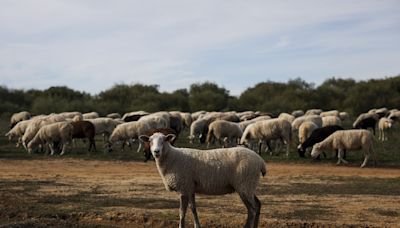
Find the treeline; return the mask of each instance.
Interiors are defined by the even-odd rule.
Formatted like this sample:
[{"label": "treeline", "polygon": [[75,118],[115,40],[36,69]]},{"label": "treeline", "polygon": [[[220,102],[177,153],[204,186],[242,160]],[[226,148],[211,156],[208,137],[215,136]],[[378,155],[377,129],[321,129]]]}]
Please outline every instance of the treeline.
[{"label": "treeline", "polygon": [[288,112],[299,109],[305,110],[313,108],[320,108],[324,110],[336,109],[348,112],[355,115],[375,107],[400,108],[400,76],[381,79],[373,79],[365,81],[356,81],[352,79],[344,79],[332,78],[325,81],[316,88],[312,83],[308,83],[301,79],[290,80],[286,83],[281,83],[269,81],[259,83],[243,92],[239,97],[232,96],[227,89],[210,82],[192,84],[189,89],[181,89],[171,92],[160,92],[157,85],[132,84],[134,85],[118,84],[111,88],[96,95],[78,91],[63,86],[51,87],[45,90],[19,90],[0,87],[0,115],[6,115],[23,110],[27,110],[34,114],[46,114],[54,112],[73,111],[77,110],[83,112],[96,111],[103,115],[114,112],[123,113],[136,110],[144,110],[150,112],[162,110],[177,110],[191,112],[200,110],[213,111],[225,111],[234,110],[238,111],[251,110],[275,113]]}]

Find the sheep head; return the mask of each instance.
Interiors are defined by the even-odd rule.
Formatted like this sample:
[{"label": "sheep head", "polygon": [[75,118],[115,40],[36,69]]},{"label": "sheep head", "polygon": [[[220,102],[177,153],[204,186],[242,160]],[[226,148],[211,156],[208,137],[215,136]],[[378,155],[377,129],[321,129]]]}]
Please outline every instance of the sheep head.
[{"label": "sheep head", "polygon": [[319,155],[320,155],[322,150],[321,151],[321,147],[320,143],[318,143],[314,145],[312,151],[311,150],[311,155],[314,159],[315,158]]},{"label": "sheep head", "polygon": [[170,143],[173,142],[176,137],[174,134],[169,134],[165,136],[164,134],[156,132],[151,136],[142,135],[138,138],[144,142],[148,142],[150,145],[150,150],[152,154],[156,159],[159,158],[165,153],[164,148],[164,143],[166,142]]}]

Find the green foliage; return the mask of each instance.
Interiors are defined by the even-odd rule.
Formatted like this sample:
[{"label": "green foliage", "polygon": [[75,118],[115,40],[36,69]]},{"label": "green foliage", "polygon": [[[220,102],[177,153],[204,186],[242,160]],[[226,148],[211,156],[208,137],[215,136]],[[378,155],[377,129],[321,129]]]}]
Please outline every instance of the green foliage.
[{"label": "green foliage", "polygon": [[152,112],[163,110],[171,111],[175,110],[193,112],[200,110],[213,111],[224,111],[233,110],[240,111],[249,110],[269,112],[276,114],[283,112],[290,112],[297,109],[306,110],[312,108],[320,108],[324,110],[336,109],[348,112],[354,116],[373,108],[385,107],[390,108],[399,108],[400,100],[400,76],[382,79],[375,79],[358,82],[352,79],[329,78],[317,87],[298,78],[282,83],[268,81],[259,83],[247,89],[238,97],[230,96],[228,90],[210,82],[192,84],[189,90],[181,89],[171,92],[160,92],[157,85],[131,84],[133,85],[118,84],[94,96],[87,93],[74,90],[64,86],[56,87],[51,87],[45,90],[15,90],[0,86],[0,112],[2,116],[9,116],[13,113],[26,109],[34,114],[46,114],[54,112],[73,111],[87,112],[96,111],[103,116],[109,113],[116,112],[123,114],[127,112],[141,110]]}]

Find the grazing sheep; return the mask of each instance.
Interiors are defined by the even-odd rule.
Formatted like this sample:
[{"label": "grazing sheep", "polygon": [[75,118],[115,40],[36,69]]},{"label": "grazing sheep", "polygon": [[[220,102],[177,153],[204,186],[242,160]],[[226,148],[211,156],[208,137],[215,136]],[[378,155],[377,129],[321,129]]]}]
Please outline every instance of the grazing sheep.
[{"label": "grazing sheep", "polygon": [[11,116],[10,121],[10,126],[9,126],[11,130],[18,122],[25,120],[27,120],[31,118],[31,114],[29,112],[25,111],[20,111],[22,112],[15,113]]},{"label": "grazing sheep", "polygon": [[319,115],[322,117],[332,116],[339,117],[339,113],[340,114],[338,110],[333,110],[329,111],[325,111],[320,113]]},{"label": "grazing sheep", "polygon": [[[174,130],[170,128],[160,128],[156,129],[150,129],[143,134],[149,137],[155,133],[157,132],[161,133],[165,135],[172,134],[176,135]],[[145,159],[144,162],[146,162],[151,158],[150,143],[146,141],[142,141],[143,143],[143,151]],[[174,144],[177,139],[177,137],[175,137],[171,142],[172,145],[175,145]]]},{"label": "grazing sheep", "polygon": [[290,114],[286,113],[281,113],[278,117],[278,118],[287,120],[288,121],[291,123],[296,119],[296,117]]},{"label": "grazing sheep", "polygon": [[75,121],[71,122],[71,124],[73,127],[72,139],[77,138],[81,139],[86,138],[89,140],[89,146],[88,151],[91,151],[93,147],[94,151],[96,151],[96,147],[94,138],[95,136],[95,128],[93,124],[91,122],[87,121]]},{"label": "grazing sheep", "polygon": [[[375,134],[375,127],[378,120],[375,116],[373,116],[366,118],[362,119],[356,124],[354,125],[354,129],[367,129],[371,128],[373,131],[374,136]],[[376,115],[375,113],[374,115]]]},{"label": "grazing sheep", "polygon": [[362,113],[362,115],[361,113],[353,123],[353,128],[357,128],[355,127],[358,126],[360,121],[361,121],[368,118],[374,118],[377,122],[379,119],[379,115],[378,115],[374,113]]},{"label": "grazing sheep", "polygon": [[40,128],[40,129],[35,136],[29,143],[27,146],[29,154],[31,154],[33,149],[37,147],[41,144],[48,144],[51,151],[51,155],[55,154],[54,153],[54,143],[60,142],[62,145],[62,150],[60,155],[63,155],[65,153],[67,146],[71,141],[72,139],[73,127],[70,123],[66,122],[59,122],[55,123],[49,124]]},{"label": "grazing sheep", "polygon": [[344,163],[349,163],[342,158],[343,150],[355,150],[362,149],[364,152],[364,161],[360,167],[363,168],[367,164],[370,154],[372,153],[374,160],[375,165],[376,163],[376,158],[375,154],[373,150],[373,136],[370,131],[362,129],[360,130],[341,130],[337,131],[332,134],[327,138],[321,142],[314,145],[311,154],[312,157],[317,157],[323,150],[328,149],[339,150],[338,156],[338,160],[337,164]]},{"label": "grazing sheep", "polygon": [[190,113],[186,112],[185,113],[181,113],[182,118],[183,122],[183,129],[188,128],[190,128],[192,121],[193,121]]},{"label": "grazing sheep", "polygon": [[118,121],[110,118],[105,117],[101,117],[99,118],[91,119],[87,119],[87,121],[89,121],[94,125],[95,129],[95,134],[98,135],[103,134],[104,138],[103,137],[104,141],[106,141],[105,138],[108,138],[111,134],[117,125],[119,125],[121,122]]},{"label": "grazing sheep", "polygon": [[186,211],[188,205],[190,203],[195,223],[195,227],[200,227],[200,224],[196,209],[195,196],[196,193],[211,195],[219,195],[232,193],[236,191],[246,206],[248,214],[245,227],[257,227],[260,215],[261,203],[255,194],[259,180],[260,174],[265,175],[266,171],[264,160],[254,152],[244,147],[225,148],[210,150],[203,150],[184,148],[178,148],[171,146],[170,142],[176,137],[172,133],[166,136],[161,133],[156,133],[149,137],[144,135],[139,137],[140,139],[151,143],[151,150],[156,162],[157,168],[165,186],[166,190],[180,192],[180,220],[179,227],[184,227]]},{"label": "grazing sheep", "polygon": [[207,136],[207,146],[208,148],[210,144],[214,143],[215,139],[220,140],[218,141],[224,140],[223,147],[227,147],[230,142],[233,142],[237,144],[238,138],[240,141],[241,135],[242,137],[243,132],[237,123],[230,122],[225,120],[216,120],[209,125]]},{"label": "grazing sheep", "polygon": [[29,142],[33,139],[41,127],[53,123],[63,121],[65,120],[65,117],[55,114],[51,114],[51,115],[43,117],[33,119],[29,124],[26,129],[24,134],[22,137],[22,143],[25,149],[27,149],[27,146]]},{"label": "grazing sheep", "polygon": [[[257,140],[259,144],[259,154],[261,154],[261,148],[262,142],[266,142],[268,147],[268,142],[272,140],[279,140],[277,139],[283,140],[287,147],[286,150],[286,156],[290,155],[289,154],[289,150],[291,138],[291,125],[287,120],[275,118],[270,120],[260,121],[250,124],[244,131],[239,144],[245,145],[249,145],[250,140]],[[272,155],[272,149],[271,152]]]},{"label": "grazing sheep", "polygon": [[340,126],[342,125],[342,122],[340,118],[336,116],[326,116],[322,117],[322,127],[329,126],[337,125]]},{"label": "grazing sheep", "polygon": [[309,109],[311,110],[306,110],[308,111],[304,114],[307,115],[320,115],[318,114],[322,113],[322,109]]},{"label": "grazing sheep", "polygon": [[392,127],[393,123],[393,120],[385,117],[384,117],[379,120],[378,125],[379,132],[378,139],[382,141],[386,141],[388,140],[387,135],[385,132]]},{"label": "grazing sheep", "polygon": [[84,120],[89,119],[94,119],[99,118],[99,114],[96,112],[88,112],[90,113],[86,113],[82,114],[82,116]]},{"label": "grazing sheep", "polygon": [[178,135],[180,134],[183,128],[182,123],[182,119],[180,115],[175,114],[171,114],[169,118],[169,128],[171,128],[175,130],[175,134]]},{"label": "grazing sheep", "polygon": [[202,118],[201,118],[192,122],[191,126],[190,127],[190,133],[188,137],[189,138],[189,142],[192,144],[194,143],[194,139],[198,137],[200,139],[200,143],[204,143],[206,141],[206,137],[208,130],[207,120]]},{"label": "grazing sheep", "polygon": [[109,113],[111,114],[107,114],[106,117],[114,119],[121,119],[121,115],[118,113]]},{"label": "grazing sheep", "polygon": [[302,143],[311,135],[314,130],[318,128],[318,126],[314,123],[310,121],[305,121],[300,125],[298,134],[299,142]]},{"label": "grazing sheep", "polygon": [[291,115],[295,117],[296,118],[304,115],[305,114],[303,110],[297,110],[293,111]]},{"label": "grazing sheep", "polygon": [[322,118],[318,115],[307,115],[296,118],[291,124],[293,133],[294,132],[295,133],[299,128],[302,123],[306,121],[310,121],[314,123],[319,127],[322,127]]},{"label": "grazing sheep", "polygon": [[266,120],[268,120],[272,118],[269,116],[259,116],[250,120],[243,121],[238,123],[240,128],[241,128],[242,131],[244,131],[248,125],[249,125],[256,122]]},{"label": "grazing sheep", "polygon": [[[304,142],[299,144],[298,148],[298,152],[300,157],[304,157],[306,151],[308,147],[312,147],[315,144],[322,141],[330,135],[336,131],[341,130],[345,130],[340,126],[325,126],[327,127],[323,127],[315,129],[311,134]],[[344,158],[346,158],[345,154],[344,152]]]},{"label": "grazing sheep", "polygon": [[119,125],[115,128],[110,136],[108,141],[109,145],[109,151],[111,151],[112,145],[119,141],[122,141],[122,151],[124,148],[126,140],[127,141],[136,139],[150,129],[151,129],[150,125],[145,121],[133,121],[131,122],[123,123]]},{"label": "grazing sheep", "polygon": [[22,138],[27,128],[32,120],[33,119],[28,119],[30,120],[24,120],[19,122],[8,132],[4,135],[10,140],[11,140],[14,138],[18,138],[16,146],[17,148],[21,142],[22,144]]},{"label": "grazing sheep", "polygon": [[373,114],[377,114],[379,119],[380,118],[387,116],[387,115],[389,112],[389,110],[388,109],[384,107],[385,108],[373,109],[369,110],[369,112],[367,113]]},{"label": "grazing sheep", "polygon": [[122,120],[126,122],[136,121],[140,119],[140,118],[149,114],[148,112],[142,111],[137,111],[133,112],[126,113],[122,116]]},{"label": "grazing sheep", "polygon": [[205,115],[207,112],[202,110],[200,111],[198,111],[191,114],[192,121],[194,121]]},{"label": "grazing sheep", "polygon": [[339,118],[343,121],[350,119],[350,117],[348,113],[346,112],[340,112],[339,114]]},{"label": "grazing sheep", "polygon": [[388,118],[393,120],[394,121],[400,121],[400,111],[396,110],[392,110],[388,117]]}]

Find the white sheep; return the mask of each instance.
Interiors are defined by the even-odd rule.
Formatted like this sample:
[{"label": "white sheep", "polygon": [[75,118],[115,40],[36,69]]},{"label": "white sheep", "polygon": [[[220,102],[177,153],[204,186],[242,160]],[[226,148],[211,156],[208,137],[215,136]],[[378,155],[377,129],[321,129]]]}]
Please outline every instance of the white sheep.
[{"label": "white sheep", "polygon": [[393,124],[393,120],[385,117],[384,117],[379,120],[378,125],[379,132],[378,139],[382,141],[386,141],[388,140],[386,131],[391,128]]},{"label": "white sheep", "polygon": [[193,121],[194,121],[200,118],[206,114],[207,112],[202,110],[200,111],[198,111],[191,114],[191,117]]},{"label": "white sheep", "polygon": [[121,115],[118,113],[109,113],[111,114],[107,114],[106,117],[114,119],[121,119]]},{"label": "white sheep", "polygon": [[340,112],[337,110],[332,110],[328,111],[325,111],[320,113],[319,115],[322,117],[330,116],[334,116],[339,117]]},{"label": "white sheep", "polygon": [[32,120],[33,119],[28,119],[30,120],[24,120],[19,122],[8,132],[4,135],[10,140],[14,139],[12,138],[17,138],[17,142],[16,147],[18,147],[22,142],[22,138],[27,128]]},{"label": "white sheep", "polygon": [[376,159],[375,154],[373,150],[373,136],[371,132],[367,130],[363,129],[358,129],[354,130],[340,130],[335,132],[321,142],[314,145],[311,154],[312,157],[316,157],[323,151],[327,149],[335,150],[339,150],[338,156],[338,160],[337,164],[340,164],[341,162],[348,163],[347,161],[343,159],[343,150],[355,150],[362,149],[364,152],[364,161],[361,166],[361,168],[365,167],[368,161],[370,154],[372,153],[374,160],[375,165],[376,163]]},{"label": "white sheep", "polygon": [[50,148],[52,156],[54,153],[54,142],[60,142],[62,145],[62,150],[60,155],[63,155],[65,153],[67,146],[72,140],[73,127],[70,123],[66,122],[59,122],[55,123],[49,124],[40,128],[40,129],[32,140],[28,144],[27,146],[29,154],[33,152],[31,151],[41,144],[47,144]]},{"label": "white sheep", "polygon": [[291,124],[292,128],[293,133],[294,132],[298,131],[299,128],[302,123],[306,121],[310,121],[314,123],[319,127],[322,127],[322,118],[318,115],[307,115],[296,118]]},{"label": "white sheep", "polygon": [[303,110],[296,110],[292,112],[291,115],[295,117],[296,118],[304,115],[305,114]]},{"label": "white sheep", "polygon": [[322,111],[322,109],[310,109],[306,111],[305,115],[319,115]]},{"label": "white sheep", "polygon": [[209,125],[209,127],[207,135],[207,146],[208,148],[211,143],[213,143],[215,139],[220,140],[218,141],[223,140],[223,147],[227,147],[229,143],[233,142],[231,143],[237,144],[238,140],[240,140],[241,136],[242,136],[243,132],[239,126],[238,123],[235,123],[223,120],[216,120]]},{"label": "white sheep", "polygon": [[[27,149],[27,146],[29,142],[33,139],[41,127],[52,123],[59,122],[58,120],[59,116],[55,116],[53,115],[55,114],[47,116],[33,119],[29,123],[22,138],[22,143],[25,149]],[[64,119],[60,120],[63,121]]]},{"label": "white sheep", "polygon": [[188,137],[191,144],[193,144],[194,140],[196,137],[201,138],[205,132],[203,132],[207,124],[207,120],[205,119],[200,118],[192,122],[190,128],[190,133]]},{"label": "white sheep", "polygon": [[[243,133],[242,137],[239,144],[245,145],[249,145],[252,140],[256,140],[259,144],[259,155],[261,152],[261,143],[266,142],[268,147],[268,142],[272,140],[283,140],[287,147],[286,150],[286,156],[290,155],[289,154],[289,150],[291,139],[291,124],[287,120],[276,118],[278,119],[273,119],[261,121],[256,122],[249,125],[247,127]],[[272,154],[272,150],[270,153]]]},{"label": "white sheep", "polygon": [[392,110],[389,115],[388,118],[393,120],[394,121],[400,121],[400,111],[396,110]]},{"label": "white sheep", "polygon": [[110,148],[113,144],[117,142],[122,141],[122,151],[123,149],[126,141],[128,141],[136,139],[141,135],[151,128],[147,123],[146,121],[131,121],[133,122],[123,123],[118,125],[113,131],[108,140]]},{"label": "white sheep", "polygon": [[172,134],[166,136],[160,133],[156,133],[149,137],[144,135],[139,138],[144,141],[150,142],[150,149],[152,154],[155,158],[157,168],[165,186],[166,190],[180,192],[180,220],[179,227],[184,227],[187,207],[190,203],[194,219],[195,227],[201,227],[197,213],[195,199],[195,193],[210,195],[216,195],[229,194],[236,191],[246,206],[248,214],[245,227],[257,227],[260,215],[261,203],[255,194],[258,183],[260,178],[260,174],[266,175],[266,168],[264,160],[254,152],[244,147],[225,148],[210,150],[203,150],[184,148],[176,148],[170,144],[176,136]]},{"label": "white sheep", "polygon": [[259,116],[257,117],[249,120],[238,122],[239,126],[243,132],[244,132],[244,131],[248,125],[249,125],[256,122],[266,120],[268,120],[272,118],[269,116]]},{"label": "white sheep", "polygon": [[99,114],[96,112],[88,112],[90,113],[86,113],[82,114],[82,116],[84,120],[91,119],[99,118]]},{"label": "white sheep", "polygon": [[12,129],[17,123],[21,121],[30,119],[31,118],[31,114],[29,112],[25,111],[20,111],[22,112],[15,113],[11,116],[10,121],[10,129]]},{"label": "white sheep", "polygon": [[298,135],[299,141],[300,143],[304,143],[306,140],[311,134],[314,130],[318,128],[318,126],[313,122],[309,121],[305,121],[300,125]]},{"label": "white sheep", "polygon": [[339,114],[339,118],[343,121],[350,119],[350,115],[346,112],[340,112]]},{"label": "white sheep", "polygon": [[329,126],[338,125],[336,126],[341,126],[342,124],[342,122],[340,118],[336,116],[325,116],[323,117],[322,118],[322,127]]},{"label": "white sheep", "polygon": [[281,113],[278,117],[278,118],[287,120],[288,121],[291,123],[296,119],[296,117],[290,114],[286,113]]}]

